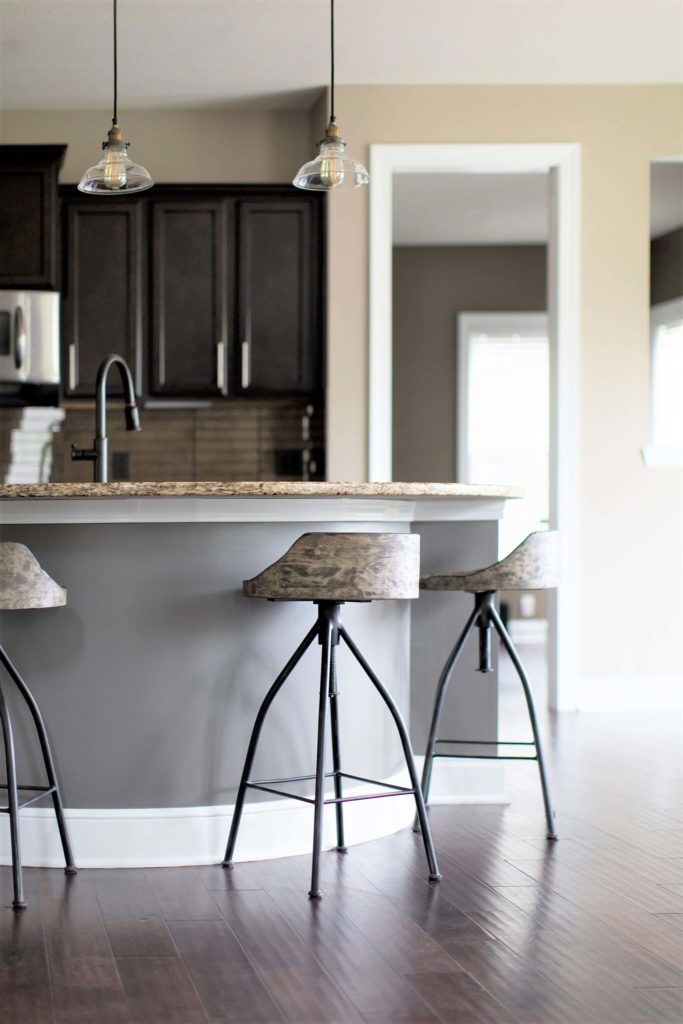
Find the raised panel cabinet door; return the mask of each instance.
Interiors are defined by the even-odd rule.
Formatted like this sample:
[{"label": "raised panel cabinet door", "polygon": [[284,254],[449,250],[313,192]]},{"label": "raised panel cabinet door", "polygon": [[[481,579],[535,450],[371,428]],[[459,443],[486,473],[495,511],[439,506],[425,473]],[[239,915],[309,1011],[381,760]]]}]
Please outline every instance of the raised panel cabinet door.
[{"label": "raised panel cabinet door", "polygon": [[152,361],[151,392],[156,395],[193,396],[219,396],[227,393],[227,338],[226,211],[224,202],[195,199],[187,202],[157,202],[152,205]]},{"label": "raised panel cabinet door", "polygon": [[[65,395],[71,397],[92,397],[95,393],[96,374],[101,361],[110,353],[120,354],[127,362],[133,375],[137,394],[142,394],[143,314],[143,208],[140,202],[120,198],[108,201],[98,197],[84,201],[68,201],[65,205],[65,262],[63,276],[62,326],[62,381]],[[108,383],[108,394],[122,394],[119,374],[111,373]]]},{"label": "raised panel cabinet door", "polygon": [[239,203],[238,212],[238,263],[237,392],[244,394],[307,394],[318,390],[321,374],[320,363],[322,344],[319,292],[320,271],[319,234],[316,230],[318,210],[308,201],[283,199]]},{"label": "raised panel cabinet door", "polygon": [[0,147],[0,288],[27,288],[56,290],[60,287],[59,274],[58,220],[58,173],[67,146],[38,145],[34,146],[7,145]]}]

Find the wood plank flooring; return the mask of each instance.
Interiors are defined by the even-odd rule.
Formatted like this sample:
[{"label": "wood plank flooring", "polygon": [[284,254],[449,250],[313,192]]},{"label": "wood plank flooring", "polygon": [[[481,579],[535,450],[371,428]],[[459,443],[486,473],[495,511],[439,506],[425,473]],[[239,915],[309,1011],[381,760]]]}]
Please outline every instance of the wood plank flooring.
[{"label": "wood plank flooring", "polygon": [[[683,1021],[683,805],[681,790],[681,720],[674,715],[590,715],[552,719],[546,724],[561,840],[552,846],[545,842],[541,801],[534,765],[514,765],[507,770],[510,806],[436,806],[431,815],[443,876],[440,886],[428,885],[420,840],[411,831],[323,858],[323,902],[308,902],[308,857],[219,867],[79,872],[73,879],[56,870],[26,869],[27,911],[12,913],[10,868],[0,868],[0,1024],[333,1024],[647,1024]],[[522,739],[523,719],[511,715],[510,725]],[[514,693],[506,690],[502,705],[508,717]]]}]

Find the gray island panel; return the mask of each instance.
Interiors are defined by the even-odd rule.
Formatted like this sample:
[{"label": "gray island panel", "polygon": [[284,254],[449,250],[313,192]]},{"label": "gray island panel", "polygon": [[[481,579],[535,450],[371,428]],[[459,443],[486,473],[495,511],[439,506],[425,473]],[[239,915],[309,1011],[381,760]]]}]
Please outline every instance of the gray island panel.
[{"label": "gray island panel", "polygon": [[[275,603],[244,598],[240,583],[277,559],[311,524],[176,524],[27,526],[3,527],[2,538],[24,542],[69,592],[66,609],[2,613],[2,641],[34,690],[50,728],[68,807],[176,807],[232,804],[253,718],[266,690],[315,619],[315,605],[304,603]],[[264,729],[257,768],[260,778],[313,772],[320,654],[314,645],[279,697]],[[389,717],[346,650],[339,657],[340,708],[345,762],[351,772],[383,778],[399,767],[400,751]],[[409,693],[409,602],[389,602],[344,606],[347,627],[404,708]],[[23,778],[38,772],[38,760],[20,766]],[[19,750],[26,751],[28,742],[17,727]],[[354,524],[325,524],[333,530],[354,529]]]},{"label": "gray island panel", "polygon": [[[359,519],[273,521],[272,505],[267,521],[173,522],[26,522],[3,522],[0,538],[26,544],[53,578],[68,588],[68,605],[63,609],[5,612],[0,615],[2,641],[33,688],[49,726],[67,806],[74,808],[145,808],[225,806],[233,802],[250,729],[261,698],[315,618],[314,605],[247,600],[240,584],[277,559],[298,536],[310,530],[418,531],[422,537],[422,571],[446,567],[473,568],[496,558],[497,522],[493,517],[475,521],[430,521],[443,515],[431,502],[422,520],[419,509],[407,504],[398,522],[375,517],[358,495]],[[344,618],[348,628],[411,721],[417,753],[423,751],[437,676],[449,647],[471,606],[467,596],[424,594],[416,601],[345,605]],[[313,772],[319,664],[317,648],[312,648],[277,700],[265,728],[256,772],[263,777]],[[343,760],[347,771],[383,779],[403,765],[391,717],[344,649],[339,658]],[[497,677],[476,674],[472,655],[458,675],[458,693],[444,725],[450,736],[496,736]],[[40,781],[39,766],[23,714],[16,713],[21,778]],[[47,508],[76,510],[81,499],[41,502],[29,502],[43,520]],[[0,512],[18,506],[10,501],[0,504]]]}]

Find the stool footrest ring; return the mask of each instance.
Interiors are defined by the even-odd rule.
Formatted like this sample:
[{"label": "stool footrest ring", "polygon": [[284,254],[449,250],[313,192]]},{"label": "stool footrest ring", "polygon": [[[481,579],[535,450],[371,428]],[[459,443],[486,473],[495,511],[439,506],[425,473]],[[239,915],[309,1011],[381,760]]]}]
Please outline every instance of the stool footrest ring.
[{"label": "stool footrest ring", "polygon": [[[475,740],[438,739],[434,742],[454,745],[477,746],[513,747],[537,747],[534,741]],[[466,759],[508,760],[529,761],[538,761],[538,756],[489,754],[466,754],[442,753],[434,751],[433,758]]]},{"label": "stool footrest ring", "polygon": [[[31,786],[17,786],[17,790],[35,791],[36,795],[17,804],[17,811],[36,802],[47,795],[55,792],[56,786],[45,787]],[[10,813],[10,806],[5,807],[0,807],[0,813]],[[2,784],[0,789],[7,790],[9,786]]]},{"label": "stool footrest ring", "polygon": [[480,754],[447,754],[435,753],[432,758],[455,759],[477,759],[519,761],[538,761],[538,756],[512,755]]},{"label": "stool footrest ring", "polygon": [[[17,784],[17,790],[23,790],[40,792],[45,793],[52,792],[57,787],[51,786],[45,786],[25,785]],[[0,784],[0,789],[7,790],[9,786],[6,784]]]},{"label": "stool footrest ring", "polygon": [[[368,778],[340,771],[326,772],[324,778],[343,778],[366,783],[380,787],[387,792],[352,795],[344,797],[333,797],[327,798],[322,802],[326,805],[395,796],[415,795],[415,789],[399,786]],[[279,796],[287,797],[311,804],[315,804],[316,799],[273,787],[302,781],[311,781],[315,779],[315,775],[305,775],[295,777],[265,780],[247,781],[244,786]]]},{"label": "stool footrest ring", "polygon": [[535,746],[534,741],[515,741],[493,740],[466,740],[444,739],[437,739],[435,743],[441,743],[462,745],[475,746],[483,745],[504,746]]}]

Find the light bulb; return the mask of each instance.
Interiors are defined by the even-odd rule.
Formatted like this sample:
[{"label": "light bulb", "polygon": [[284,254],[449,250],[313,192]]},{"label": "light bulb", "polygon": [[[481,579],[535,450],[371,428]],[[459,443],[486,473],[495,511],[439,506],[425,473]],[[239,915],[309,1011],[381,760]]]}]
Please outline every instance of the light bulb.
[{"label": "light bulb", "polygon": [[344,145],[336,142],[323,142],[320,147],[320,179],[324,187],[331,189],[337,187],[343,183],[344,177],[344,161],[343,157]]},{"label": "light bulb", "polygon": [[113,190],[119,190],[125,188],[127,181],[127,170],[126,166],[128,162],[125,143],[109,142],[106,148],[103,171],[103,181],[106,188]]}]

